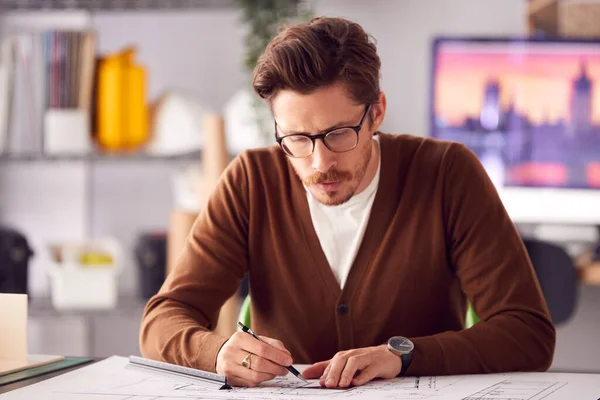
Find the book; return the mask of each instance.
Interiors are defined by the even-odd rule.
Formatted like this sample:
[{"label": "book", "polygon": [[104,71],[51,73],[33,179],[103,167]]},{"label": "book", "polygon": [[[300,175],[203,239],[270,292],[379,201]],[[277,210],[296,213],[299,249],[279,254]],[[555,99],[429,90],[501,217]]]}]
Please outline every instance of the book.
[{"label": "book", "polygon": [[50,355],[41,355],[35,354],[33,355],[28,355],[26,360],[20,360],[0,359],[0,377],[9,374],[32,368],[37,367],[64,360],[64,356]]},{"label": "book", "polygon": [[53,362],[39,366],[34,367],[0,376],[0,387],[6,385],[53,372],[66,369],[85,364],[91,363],[94,359],[87,357],[65,357],[64,360]]}]

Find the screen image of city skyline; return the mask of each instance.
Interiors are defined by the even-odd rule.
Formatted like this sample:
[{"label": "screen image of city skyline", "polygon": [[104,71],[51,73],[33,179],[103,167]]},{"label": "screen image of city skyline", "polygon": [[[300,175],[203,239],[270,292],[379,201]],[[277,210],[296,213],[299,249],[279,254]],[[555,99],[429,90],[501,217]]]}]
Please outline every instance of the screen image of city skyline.
[{"label": "screen image of city skyline", "polygon": [[435,115],[452,125],[458,125],[464,122],[466,118],[477,118],[484,103],[486,86],[491,82],[497,81],[500,88],[500,106],[506,110],[512,104],[516,111],[527,116],[530,121],[535,124],[566,122],[571,118],[571,98],[574,81],[583,75],[592,82],[592,98],[591,123],[600,125],[600,54],[578,54],[572,51],[552,54],[536,52],[513,54],[508,46],[505,52],[491,52],[478,53],[469,51],[461,52],[454,50],[446,53],[442,48],[438,54],[435,72],[434,103]]}]

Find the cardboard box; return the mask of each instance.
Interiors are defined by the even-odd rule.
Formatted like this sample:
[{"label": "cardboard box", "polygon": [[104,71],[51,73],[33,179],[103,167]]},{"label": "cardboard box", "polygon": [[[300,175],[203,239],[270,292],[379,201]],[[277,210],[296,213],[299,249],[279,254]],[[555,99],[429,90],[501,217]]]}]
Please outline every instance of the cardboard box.
[{"label": "cardboard box", "polygon": [[190,231],[197,217],[197,213],[181,210],[173,210],[171,213],[168,231],[167,244],[167,256],[166,271],[165,275],[168,276],[175,266]]},{"label": "cardboard box", "polygon": [[528,29],[530,35],[540,35],[568,37],[593,38],[600,37],[600,2],[596,0],[529,0],[528,5]]}]

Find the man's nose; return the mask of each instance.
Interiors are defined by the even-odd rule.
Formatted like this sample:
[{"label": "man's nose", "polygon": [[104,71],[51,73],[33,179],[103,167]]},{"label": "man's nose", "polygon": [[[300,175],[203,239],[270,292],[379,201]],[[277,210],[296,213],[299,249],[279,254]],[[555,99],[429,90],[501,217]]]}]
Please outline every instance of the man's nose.
[{"label": "man's nose", "polygon": [[328,149],[324,144],[323,140],[316,140],[314,150],[312,156],[312,168],[317,171],[324,173],[328,171],[334,167],[336,163],[335,158],[335,153]]}]

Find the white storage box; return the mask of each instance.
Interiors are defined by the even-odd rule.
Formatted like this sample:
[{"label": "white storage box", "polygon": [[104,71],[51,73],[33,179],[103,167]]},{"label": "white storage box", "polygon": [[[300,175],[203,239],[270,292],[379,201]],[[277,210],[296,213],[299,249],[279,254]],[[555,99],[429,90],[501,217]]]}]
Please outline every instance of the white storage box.
[{"label": "white storage box", "polygon": [[44,116],[44,153],[52,155],[84,155],[90,153],[92,149],[92,144],[90,130],[90,119],[89,115],[86,111],[78,109],[48,109]]},{"label": "white storage box", "polygon": [[122,252],[121,247],[117,241],[112,239],[100,239],[82,243],[64,243],[51,246],[51,250],[53,261],[49,270],[51,286],[51,297],[53,306],[59,310],[75,310],[108,309],[115,308],[117,304],[118,292],[118,279],[122,266]]}]

